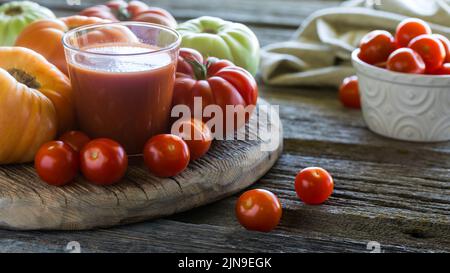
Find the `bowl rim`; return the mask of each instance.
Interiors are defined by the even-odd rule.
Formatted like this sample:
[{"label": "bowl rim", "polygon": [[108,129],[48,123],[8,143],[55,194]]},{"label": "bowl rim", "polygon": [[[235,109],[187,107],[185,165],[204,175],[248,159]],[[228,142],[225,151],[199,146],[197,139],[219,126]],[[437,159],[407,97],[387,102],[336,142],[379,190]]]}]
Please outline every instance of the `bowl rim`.
[{"label": "bowl rim", "polygon": [[[359,65],[378,73],[379,74],[383,74],[389,77],[393,77],[394,76],[398,77],[402,77],[402,80],[416,80],[420,79],[429,80],[445,80],[450,81],[450,75],[440,75],[418,74],[411,74],[392,71],[369,64],[361,60],[359,57],[360,48],[356,48],[351,55],[352,61]],[[376,75],[373,75],[368,77],[370,77],[384,80],[388,80],[385,78],[381,78]],[[416,83],[410,83],[410,85],[419,85]],[[354,69],[358,70],[355,66]]]}]

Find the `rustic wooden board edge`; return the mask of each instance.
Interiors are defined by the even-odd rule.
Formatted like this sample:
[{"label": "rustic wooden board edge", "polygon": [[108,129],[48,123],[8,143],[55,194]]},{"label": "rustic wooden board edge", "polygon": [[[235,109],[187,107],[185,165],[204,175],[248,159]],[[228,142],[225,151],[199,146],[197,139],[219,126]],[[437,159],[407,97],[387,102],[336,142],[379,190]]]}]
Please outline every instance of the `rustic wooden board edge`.
[{"label": "rustic wooden board edge", "polygon": [[[249,187],[270,170],[283,151],[283,130],[279,116],[276,112],[268,121],[278,132],[275,151],[261,151],[261,145],[271,139],[262,140],[258,137],[255,141],[239,140],[215,142],[215,147],[203,158],[190,164],[188,169],[176,177],[161,179],[148,175],[144,166],[131,167],[124,182],[108,187],[98,187],[88,183],[82,177],[73,185],[61,188],[48,186],[39,181],[31,165],[19,165],[8,167],[0,166],[0,228],[15,230],[82,230],[107,227],[144,221],[171,215],[214,202]],[[269,104],[260,98],[257,109],[265,113],[261,106]],[[254,125],[246,125],[248,134],[255,134],[255,128],[249,128]],[[199,178],[205,183],[198,183]]]}]

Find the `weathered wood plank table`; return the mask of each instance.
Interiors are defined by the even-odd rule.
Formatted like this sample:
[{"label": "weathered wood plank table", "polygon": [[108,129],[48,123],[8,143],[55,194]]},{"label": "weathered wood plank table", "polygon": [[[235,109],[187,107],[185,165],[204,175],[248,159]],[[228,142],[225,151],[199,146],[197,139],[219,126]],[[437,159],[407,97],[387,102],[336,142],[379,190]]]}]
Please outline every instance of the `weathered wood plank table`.
[{"label": "weathered wood plank table", "polygon": [[[237,195],[210,205],[164,219],[100,230],[72,232],[21,232],[0,230],[0,252],[64,252],[68,241],[79,241],[82,252],[342,252],[368,252],[367,245],[369,241],[380,242],[382,252],[450,252],[450,143],[420,144],[400,142],[384,138],[372,133],[366,128],[360,112],[343,108],[337,99],[336,90],[303,88],[275,88],[261,84],[261,96],[273,104],[280,105],[280,113],[284,128],[284,153],[272,170],[253,187],[268,189],[277,194],[283,205],[283,219],[278,229],[268,234],[247,231],[240,227],[234,216],[234,206]],[[182,0],[152,0],[152,4],[168,9],[181,21],[203,15],[212,15],[248,24],[256,33],[263,45],[277,41],[287,40],[306,16],[319,9],[338,5],[341,1],[325,0]],[[335,191],[330,200],[322,206],[306,206],[297,199],[293,186],[294,177],[299,169],[313,165],[321,166],[329,170],[335,178]],[[69,6],[62,0],[37,1],[56,11],[57,15],[68,15],[99,0],[81,0],[81,6]]]}]

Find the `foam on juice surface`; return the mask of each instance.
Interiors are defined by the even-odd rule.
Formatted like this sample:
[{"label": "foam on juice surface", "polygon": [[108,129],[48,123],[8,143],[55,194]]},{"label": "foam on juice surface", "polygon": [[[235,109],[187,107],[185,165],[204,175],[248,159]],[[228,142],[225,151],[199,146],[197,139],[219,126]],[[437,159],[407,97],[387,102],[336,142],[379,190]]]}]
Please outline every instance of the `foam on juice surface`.
[{"label": "foam on juice surface", "polygon": [[[76,55],[74,61],[76,65],[88,69],[109,72],[136,72],[152,70],[161,67],[171,64],[172,61],[168,53],[163,52],[161,53],[149,53],[157,49],[151,47],[128,45],[105,45],[82,49],[87,52],[106,54],[111,54],[109,55],[96,55],[92,54]],[[129,55],[131,54],[139,54],[137,55]]]}]

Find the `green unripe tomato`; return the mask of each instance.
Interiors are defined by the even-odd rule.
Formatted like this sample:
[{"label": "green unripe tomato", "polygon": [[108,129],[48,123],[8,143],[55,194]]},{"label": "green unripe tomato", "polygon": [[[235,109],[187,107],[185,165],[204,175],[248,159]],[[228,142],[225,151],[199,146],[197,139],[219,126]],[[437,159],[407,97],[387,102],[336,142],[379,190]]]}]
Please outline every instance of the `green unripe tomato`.
[{"label": "green unripe tomato", "polygon": [[55,18],[54,13],[47,8],[41,6],[36,3],[28,1],[15,1],[7,3],[0,6],[0,46],[13,46],[17,37],[24,28],[29,24],[37,20],[42,19]]},{"label": "green unripe tomato", "polygon": [[201,53],[205,57],[216,57],[220,59],[226,59],[231,61],[236,65],[248,70],[252,75],[256,74],[259,65],[260,55],[260,47],[259,42],[255,34],[246,26],[242,24],[226,21],[216,17],[203,16],[186,22],[179,25],[177,30],[182,36],[182,41],[181,46],[195,49]]}]

